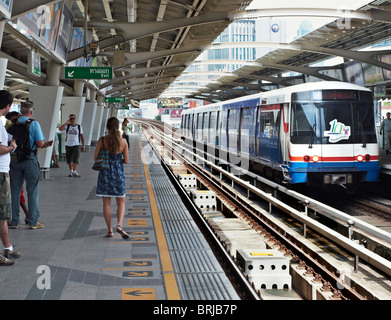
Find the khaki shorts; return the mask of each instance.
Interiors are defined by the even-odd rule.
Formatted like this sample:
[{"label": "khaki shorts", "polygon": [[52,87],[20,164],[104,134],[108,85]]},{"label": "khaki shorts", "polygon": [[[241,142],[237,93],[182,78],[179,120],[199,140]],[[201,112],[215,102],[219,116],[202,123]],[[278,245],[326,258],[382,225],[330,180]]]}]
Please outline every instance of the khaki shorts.
[{"label": "khaki shorts", "polygon": [[0,171],[0,221],[10,221],[12,216],[11,202],[10,181],[9,174],[7,173],[1,173]]}]

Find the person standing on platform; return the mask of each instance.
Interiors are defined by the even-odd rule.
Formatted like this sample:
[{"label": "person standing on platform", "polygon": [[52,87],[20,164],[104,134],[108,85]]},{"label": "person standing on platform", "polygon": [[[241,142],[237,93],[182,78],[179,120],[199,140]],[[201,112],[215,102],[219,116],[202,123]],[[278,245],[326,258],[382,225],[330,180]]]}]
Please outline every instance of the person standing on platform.
[{"label": "person standing on platform", "polygon": [[383,130],[385,133],[385,143],[386,155],[388,155],[391,150],[391,121],[390,117],[391,113],[389,112],[386,113],[386,117],[382,122],[380,128],[380,134],[382,134]]},{"label": "person standing on platform", "polygon": [[58,137],[57,128],[56,130],[55,137],[52,152],[52,159],[53,163],[51,167],[52,168],[59,168],[59,141]]},{"label": "person standing on platform", "polygon": [[[0,120],[0,237],[4,247],[4,252],[0,254],[0,266],[7,266],[15,264],[12,259],[18,258],[22,255],[18,251],[14,250],[9,238],[8,229],[8,223],[11,219],[12,214],[11,207],[11,194],[9,173],[10,161],[10,153],[14,151],[17,147],[16,142],[13,140],[9,141],[8,134],[4,127],[2,122]],[[0,116],[5,116],[9,111],[13,102],[13,95],[5,90],[0,90]]]},{"label": "person standing on platform", "polygon": [[40,125],[38,121],[32,119],[34,109],[34,105],[32,101],[21,102],[21,116],[9,127],[8,132],[15,135],[16,126],[20,127],[29,123],[27,131],[22,133],[29,135],[25,139],[29,138],[28,154],[27,158],[19,159],[15,156],[11,162],[10,168],[11,180],[12,217],[10,228],[16,229],[20,227],[20,221],[19,210],[21,191],[24,181],[26,182],[26,189],[28,201],[28,208],[29,216],[28,223],[30,229],[44,228],[44,224],[38,221],[40,215],[39,208],[39,191],[40,169],[37,157],[37,153],[38,149],[49,147],[53,144],[53,140],[44,143],[45,138]]},{"label": "person standing on platform", "polygon": [[76,123],[76,117],[73,113],[69,115],[69,120],[58,128],[61,131],[66,130],[66,139],[65,143],[66,153],[66,159],[69,166],[70,172],[68,176],[71,177],[77,177],[77,178],[81,177],[77,172],[77,168],[79,163],[80,149],[80,142],[82,142],[82,151],[85,152],[85,143],[82,126]]},{"label": "person standing on platform", "polygon": [[107,123],[107,135],[99,139],[95,151],[94,160],[96,160],[101,149],[109,151],[109,159],[110,169],[99,171],[97,185],[96,195],[102,197],[103,201],[103,210],[105,219],[108,229],[107,237],[113,237],[113,234],[111,218],[111,198],[115,198],[117,206],[117,225],[116,230],[124,240],[129,238],[129,236],[122,228],[125,212],[125,179],[123,165],[123,163],[129,163],[129,154],[126,140],[121,137],[119,120],[115,117],[111,117]]},{"label": "person standing on platform", "polygon": [[[25,223],[28,224],[29,215],[25,197],[24,194],[24,188],[22,187],[20,199],[20,205],[22,208],[25,214]],[[11,125],[14,119],[18,118],[20,115],[20,113],[15,111],[11,112],[10,112],[4,117],[8,120],[7,121],[5,125],[5,129],[8,130],[8,129]]]},{"label": "person standing on platform", "polygon": [[127,125],[129,125],[129,122],[126,117],[123,121],[122,126],[122,130],[123,134],[122,137],[125,138],[125,139],[127,143],[129,149],[129,132],[131,132],[131,128]]}]

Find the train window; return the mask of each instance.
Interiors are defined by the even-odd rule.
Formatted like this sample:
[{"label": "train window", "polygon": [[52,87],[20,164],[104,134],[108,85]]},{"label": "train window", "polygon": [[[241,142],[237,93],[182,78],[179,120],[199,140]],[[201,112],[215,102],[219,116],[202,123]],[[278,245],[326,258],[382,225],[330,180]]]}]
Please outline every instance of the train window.
[{"label": "train window", "polygon": [[332,144],[337,143],[341,144],[360,143],[376,143],[376,136],[373,105],[371,102],[333,102],[335,101],[325,102],[319,103],[292,103],[291,126],[291,142],[303,144]]},{"label": "train window", "polygon": [[193,139],[194,139],[194,114],[195,113],[191,114],[189,124],[189,131]]},{"label": "train window", "polygon": [[354,136],[355,143],[376,143],[377,141],[373,108],[373,103],[358,103],[354,105],[355,135]]},{"label": "train window", "polygon": [[280,130],[281,113],[281,112],[282,111],[278,110],[276,118],[275,125],[274,136],[277,137],[278,137]]},{"label": "train window", "polygon": [[351,110],[351,103],[326,103],[322,105],[322,122],[324,129],[322,130],[323,134],[322,143],[331,143],[342,142],[352,143],[352,140],[350,139],[353,127],[352,117]]},{"label": "train window", "polygon": [[220,142],[221,125],[220,118],[220,111],[217,112],[217,116],[216,123],[217,123],[216,128],[216,146],[219,146]]},{"label": "train window", "polygon": [[309,144],[316,143],[320,143],[319,139],[320,135],[319,120],[319,112],[317,104],[313,103],[292,103],[291,124],[291,143],[298,143],[302,144],[306,143]]},{"label": "train window", "polygon": [[210,113],[209,128],[209,140],[207,140],[211,143],[215,143],[216,129],[216,117],[217,111],[216,113],[215,111]]},{"label": "train window", "polygon": [[183,117],[182,115],[181,123],[182,135],[186,135],[186,131],[187,123],[188,115],[184,115]]},{"label": "train window", "polygon": [[209,113],[205,112],[203,114],[203,118],[202,135],[202,140],[206,142],[208,141],[209,129]]},{"label": "train window", "polygon": [[274,115],[273,111],[269,112],[261,112],[260,127],[260,134],[262,134],[266,136],[273,136],[274,134]]},{"label": "train window", "polygon": [[226,110],[224,110],[222,114],[221,134],[221,146],[225,148],[227,147],[227,125],[228,113],[228,109]]},{"label": "train window", "polygon": [[249,154],[252,149],[254,142],[256,123],[256,107],[251,107],[247,108],[243,108],[242,115],[241,125],[240,138],[240,146],[241,152]]},{"label": "train window", "polygon": [[240,120],[240,109],[231,109],[229,110],[228,123],[228,148],[234,151],[238,151],[238,131]]},{"label": "train window", "polygon": [[202,139],[202,124],[203,116],[202,118],[203,114],[202,113],[198,113],[197,115],[197,119],[196,134],[196,138],[198,139]]},{"label": "train window", "polygon": [[254,135],[255,127],[255,125],[254,125],[256,121],[255,119],[256,111],[256,107],[253,107],[249,108],[243,108],[242,125],[242,130],[248,130],[246,131],[248,135]]}]

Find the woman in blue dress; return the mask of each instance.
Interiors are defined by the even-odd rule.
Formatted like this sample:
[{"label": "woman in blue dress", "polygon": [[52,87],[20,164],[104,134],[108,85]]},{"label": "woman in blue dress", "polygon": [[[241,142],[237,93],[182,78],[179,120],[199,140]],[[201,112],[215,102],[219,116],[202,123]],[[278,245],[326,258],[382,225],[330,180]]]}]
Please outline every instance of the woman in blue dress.
[{"label": "woman in blue dress", "polygon": [[116,231],[121,234],[122,239],[126,239],[130,237],[122,228],[125,212],[125,179],[123,167],[123,163],[128,163],[129,159],[128,147],[125,139],[121,137],[119,120],[112,116],[107,122],[108,135],[100,138],[96,147],[94,159],[96,160],[100,150],[104,149],[109,151],[109,158],[110,170],[99,170],[96,195],[102,197],[103,201],[103,210],[105,219],[108,229],[107,237],[113,237],[112,223],[111,219],[112,215],[111,210],[111,198],[115,198],[117,206],[117,222]]}]

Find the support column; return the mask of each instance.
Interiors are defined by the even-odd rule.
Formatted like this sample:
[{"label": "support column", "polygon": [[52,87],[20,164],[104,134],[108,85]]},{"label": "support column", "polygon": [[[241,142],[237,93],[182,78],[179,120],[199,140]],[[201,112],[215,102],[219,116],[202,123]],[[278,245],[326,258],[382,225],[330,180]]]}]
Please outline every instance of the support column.
[{"label": "support column", "polygon": [[0,58],[0,90],[3,90],[4,86],[5,79],[6,75],[6,71],[8,62],[8,59],[2,58]]},{"label": "support column", "polygon": [[104,96],[98,96],[98,101],[96,114],[94,126],[93,130],[93,134],[91,143],[92,145],[96,145],[96,144],[99,139],[101,135],[101,126],[103,118],[104,108]]},{"label": "support column", "polygon": [[[8,62],[8,59],[2,58],[0,58],[0,90],[3,90],[4,86],[5,79],[7,66]],[[4,31],[4,27],[5,23],[4,21],[0,21],[0,47],[1,49],[1,45]]]},{"label": "support column", "polygon": [[105,135],[107,130],[106,129],[107,120],[109,119],[110,108],[107,105],[104,107],[102,120],[100,130],[102,136],[104,136]]},{"label": "support column", "polygon": [[61,65],[51,61],[49,61],[46,75],[46,80],[45,84],[48,86],[59,86],[59,82],[61,69]]},{"label": "support column", "polygon": [[[39,122],[43,132],[46,141],[54,140],[57,126],[58,119],[64,88],[59,86],[60,73],[61,69],[61,65],[49,61],[47,71],[47,76],[45,86],[29,86],[29,100],[34,102],[35,112],[34,110],[33,118]],[[38,152],[38,159],[41,171],[41,177],[45,179],[49,178],[50,166],[52,155],[52,150],[53,146],[45,148]]]},{"label": "support column", "polygon": [[[34,110],[33,118],[39,122],[45,137],[46,141],[54,140],[60,107],[64,88],[57,86],[29,86],[29,100],[34,102],[35,112]],[[48,178],[47,174],[49,171],[52,153],[52,145],[51,147],[45,148],[38,152],[38,160],[40,164],[42,176],[44,178]]]},{"label": "support column", "polygon": [[91,145],[93,130],[94,125],[95,121],[97,107],[97,103],[98,102],[95,101],[91,102],[87,102],[85,103],[84,112],[82,120],[82,125],[83,129],[86,148],[88,151]]},{"label": "support column", "polygon": [[74,83],[74,96],[81,97],[83,96],[83,93],[85,81],[83,80],[75,80]]}]

